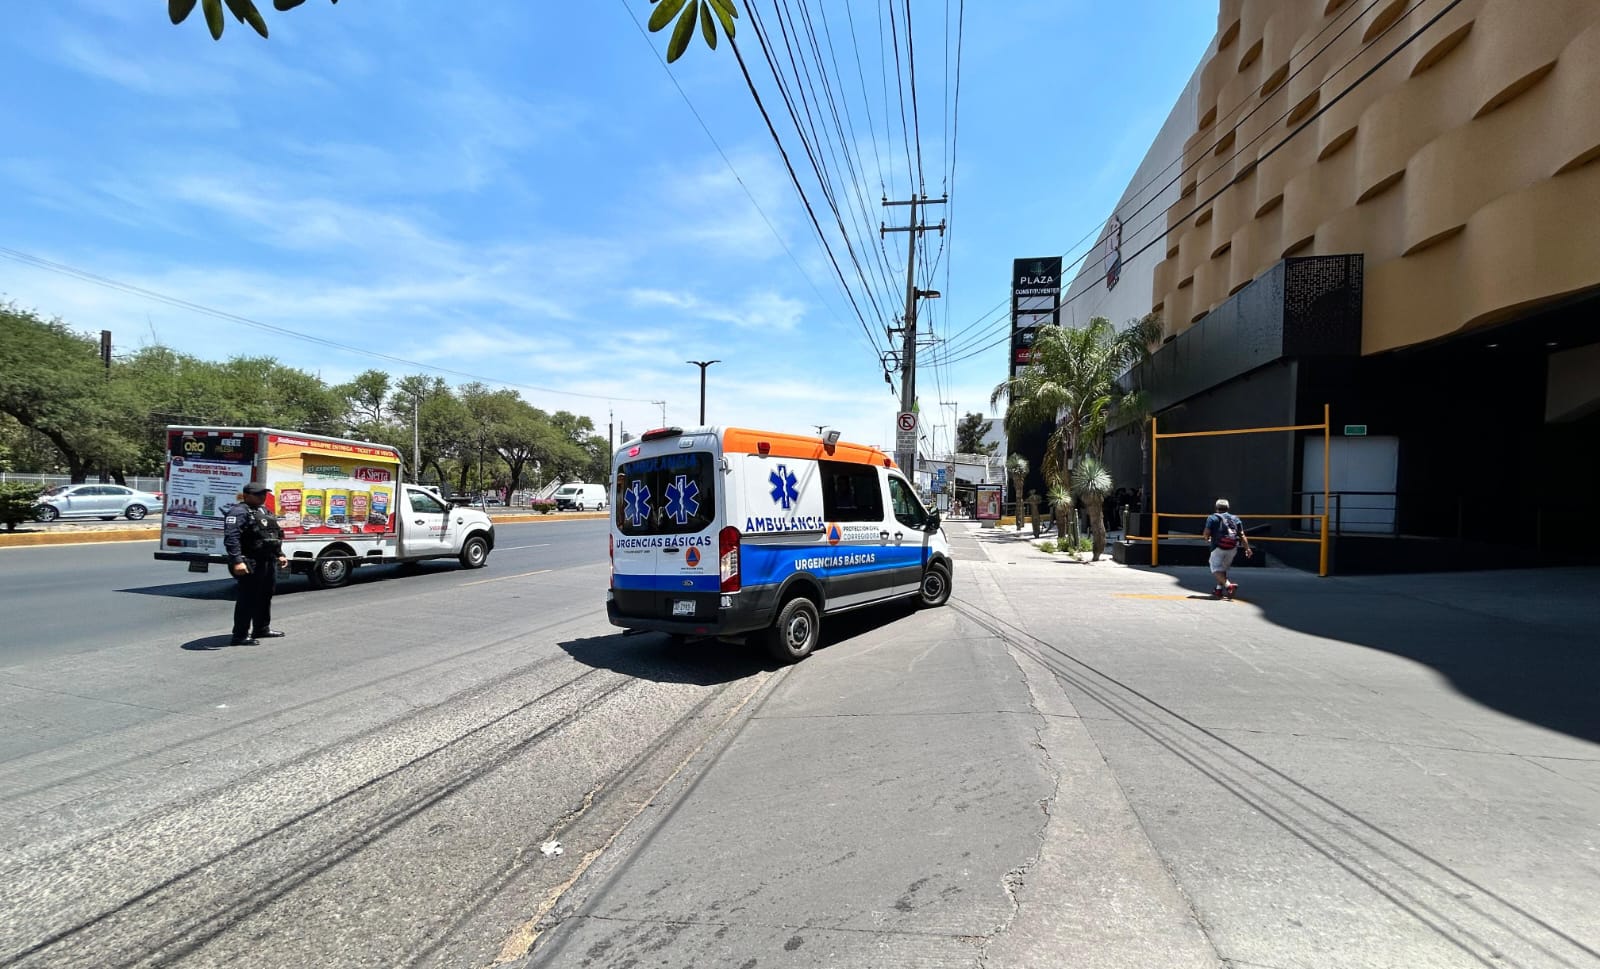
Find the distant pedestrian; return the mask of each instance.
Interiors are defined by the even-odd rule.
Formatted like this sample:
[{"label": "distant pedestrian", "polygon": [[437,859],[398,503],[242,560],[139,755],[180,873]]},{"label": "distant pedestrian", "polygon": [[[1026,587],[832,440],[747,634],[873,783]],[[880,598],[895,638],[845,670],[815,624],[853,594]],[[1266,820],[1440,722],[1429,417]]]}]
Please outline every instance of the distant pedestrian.
[{"label": "distant pedestrian", "polygon": [[240,502],[227,508],[224,513],[224,543],[230,562],[230,572],[237,582],[231,645],[256,645],[261,638],[280,638],[286,634],[271,627],[271,604],[279,569],[288,565],[282,550],[283,532],[275,516],[264,507],[268,491],[265,485],[253,482],[243,486]]},{"label": "distant pedestrian", "polygon": [[1229,581],[1228,571],[1241,544],[1248,559],[1253,553],[1241,520],[1230,513],[1230,504],[1226,498],[1218,498],[1214,513],[1206,519],[1202,537],[1209,541],[1211,548],[1209,563],[1215,582],[1214,595],[1218,597],[1231,597],[1237,590],[1237,584]]}]

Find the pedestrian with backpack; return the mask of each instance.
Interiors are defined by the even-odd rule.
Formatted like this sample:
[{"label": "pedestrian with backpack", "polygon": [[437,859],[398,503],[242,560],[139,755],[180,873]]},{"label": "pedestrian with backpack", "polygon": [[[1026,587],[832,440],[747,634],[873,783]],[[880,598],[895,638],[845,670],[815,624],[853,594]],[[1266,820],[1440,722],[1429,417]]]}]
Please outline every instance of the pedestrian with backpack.
[{"label": "pedestrian with backpack", "polygon": [[1220,498],[1216,501],[1215,512],[1206,519],[1202,537],[1209,541],[1211,548],[1209,564],[1216,583],[1213,594],[1218,597],[1233,597],[1238,585],[1229,581],[1228,571],[1240,546],[1244,547],[1246,558],[1252,557],[1253,553],[1240,519],[1230,513],[1228,499]]}]

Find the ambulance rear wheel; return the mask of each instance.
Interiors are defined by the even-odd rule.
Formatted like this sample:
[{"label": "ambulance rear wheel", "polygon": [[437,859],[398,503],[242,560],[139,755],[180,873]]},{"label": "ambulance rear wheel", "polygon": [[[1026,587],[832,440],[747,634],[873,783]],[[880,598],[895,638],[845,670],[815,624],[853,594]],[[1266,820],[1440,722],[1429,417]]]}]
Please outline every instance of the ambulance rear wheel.
[{"label": "ambulance rear wheel", "polygon": [[793,663],[802,660],[812,652],[819,638],[819,615],[816,605],[808,598],[797,596],[784,605],[774,625],[766,631],[765,645],[772,656],[783,663]]},{"label": "ambulance rear wheel", "polygon": [[948,569],[944,564],[936,563],[931,565],[925,570],[920,587],[920,603],[923,607],[930,608],[944,605],[951,593],[950,574]]}]

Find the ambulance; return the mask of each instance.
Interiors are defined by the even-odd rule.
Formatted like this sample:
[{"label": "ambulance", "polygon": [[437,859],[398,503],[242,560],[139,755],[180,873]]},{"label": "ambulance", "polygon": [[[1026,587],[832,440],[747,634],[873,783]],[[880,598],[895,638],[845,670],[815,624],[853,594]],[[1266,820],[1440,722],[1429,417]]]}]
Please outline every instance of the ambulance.
[{"label": "ambulance", "polygon": [[898,600],[914,600],[928,607],[943,605],[950,596],[953,564],[939,515],[928,510],[891,458],[878,449],[839,441],[837,431],[816,437],[730,427],[664,428],[649,431],[614,453],[610,545],[612,574],[606,601],[609,622],[630,631],[660,631],[678,640],[707,637],[757,638],[782,662],[797,662],[817,646],[822,616]]}]

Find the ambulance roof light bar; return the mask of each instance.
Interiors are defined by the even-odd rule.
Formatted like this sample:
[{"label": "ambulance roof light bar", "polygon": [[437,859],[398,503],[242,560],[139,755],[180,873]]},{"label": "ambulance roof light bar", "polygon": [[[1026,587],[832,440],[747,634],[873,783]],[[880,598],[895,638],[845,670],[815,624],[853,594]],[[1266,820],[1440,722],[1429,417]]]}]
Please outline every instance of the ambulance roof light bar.
[{"label": "ambulance roof light bar", "polygon": [[665,427],[654,429],[644,432],[641,436],[641,441],[650,441],[668,437],[681,435],[683,431],[681,427]]}]

